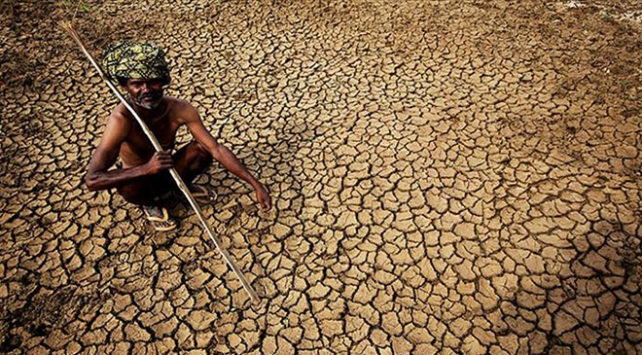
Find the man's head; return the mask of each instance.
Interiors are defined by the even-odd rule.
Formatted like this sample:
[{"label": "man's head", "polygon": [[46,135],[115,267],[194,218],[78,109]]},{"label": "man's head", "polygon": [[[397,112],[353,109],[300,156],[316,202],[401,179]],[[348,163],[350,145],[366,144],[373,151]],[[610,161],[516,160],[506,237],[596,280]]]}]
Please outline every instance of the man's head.
[{"label": "man's head", "polygon": [[146,43],[122,42],[113,44],[103,52],[103,66],[108,77],[112,80],[116,80],[128,93],[133,103],[147,109],[151,109],[159,105],[163,96],[163,87],[170,82],[169,68],[165,59],[165,53],[153,43]]}]

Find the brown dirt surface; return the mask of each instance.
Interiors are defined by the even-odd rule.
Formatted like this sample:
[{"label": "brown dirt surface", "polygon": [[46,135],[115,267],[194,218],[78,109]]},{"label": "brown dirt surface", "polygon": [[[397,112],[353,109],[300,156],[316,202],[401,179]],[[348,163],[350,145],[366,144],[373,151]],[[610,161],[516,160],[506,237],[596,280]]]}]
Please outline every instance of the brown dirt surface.
[{"label": "brown dirt surface", "polygon": [[[299,354],[353,353],[362,354],[642,354],[641,148],[642,116],[642,6],[639,1],[321,0],[34,1],[0,2],[0,260],[0,354],[92,353]],[[251,305],[239,282],[205,236],[196,218],[178,198],[169,209],[181,222],[177,232],[152,233],[136,208],[111,191],[89,192],[83,184],[86,167],[103,130],[106,117],[117,102],[72,41],[59,29],[58,22],[70,19],[95,56],[111,41],[130,39],[152,40],[167,49],[173,77],[168,93],[192,102],[216,137],[238,155],[271,191],[275,206],[271,213],[257,212],[250,189],[232,175],[215,165],[198,182],[216,191],[220,199],[203,209],[224,244],[261,296],[261,304]]]}]

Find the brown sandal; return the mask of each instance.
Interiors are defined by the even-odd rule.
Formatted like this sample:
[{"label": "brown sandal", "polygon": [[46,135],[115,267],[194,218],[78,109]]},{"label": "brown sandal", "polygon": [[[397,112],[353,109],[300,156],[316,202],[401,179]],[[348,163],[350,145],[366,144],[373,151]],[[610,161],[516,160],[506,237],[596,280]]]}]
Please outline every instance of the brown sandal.
[{"label": "brown sandal", "polygon": [[218,197],[216,193],[202,186],[198,185],[193,185],[189,187],[189,189],[192,195],[197,202],[201,204],[208,204],[214,202]]},{"label": "brown sandal", "polygon": [[157,231],[163,232],[168,231],[174,230],[177,226],[176,221],[171,218],[166,208],[157,206],[141,206],[146,219],[150,222],[151,226]]}]

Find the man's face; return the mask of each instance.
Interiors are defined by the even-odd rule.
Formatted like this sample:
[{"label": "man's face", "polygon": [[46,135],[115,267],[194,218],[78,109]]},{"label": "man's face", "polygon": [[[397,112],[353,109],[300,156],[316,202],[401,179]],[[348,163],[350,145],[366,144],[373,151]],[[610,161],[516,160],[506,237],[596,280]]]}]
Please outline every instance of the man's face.
[{"label": "man's face", "polygon": [[146,109],[153,109],[159,105],[163,96],[163,87],[161,79],[127,79],[125,89],[128,93],[133,103]]}]

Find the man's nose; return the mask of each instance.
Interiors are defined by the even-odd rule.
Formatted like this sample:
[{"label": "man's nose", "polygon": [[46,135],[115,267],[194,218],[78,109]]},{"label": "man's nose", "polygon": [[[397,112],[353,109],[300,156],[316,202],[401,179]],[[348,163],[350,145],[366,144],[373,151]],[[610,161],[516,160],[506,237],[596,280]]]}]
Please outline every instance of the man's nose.
[{"label": "man's nose", "polygon": [[141,92],[143,93],[147,93],[149,91],[149,87],[148,87],[147,83],[142,83],[141,88]]}]

